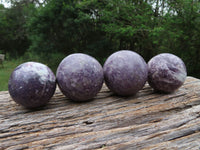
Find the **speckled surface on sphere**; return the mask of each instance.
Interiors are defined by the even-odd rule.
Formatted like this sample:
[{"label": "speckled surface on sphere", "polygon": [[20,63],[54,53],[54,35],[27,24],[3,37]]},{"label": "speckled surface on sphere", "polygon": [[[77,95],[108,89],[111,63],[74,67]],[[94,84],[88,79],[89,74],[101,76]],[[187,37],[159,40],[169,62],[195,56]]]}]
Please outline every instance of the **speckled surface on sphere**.
[{"label": "speckled surface on sphere", "polygon": [[75,53],[77,54],[72,54],[63,59],[63,60],[58,67],[56,76],[58,84],[60,89],[63,93],[65,95],[72,100],[79,101],[85,101],[93,98],[99,92],[102,87],[103,83],[103,71],[102,67],[98,61],[94,58],[88,55],[79,53]]},{"label": "speckled surface on sphere", "polygon": [[140,89],[142,89],[147,80],[147,73],[148,73],[147,69],[147,65],[143,58],[138,54],[132,51],[126,50],[123,50],[116,52],[109,56],[105,63],[103,68],[104,70],[104,77],[106,84],[110,90],[119,95],[125,96],[132,95],[136,94]]},{"label": "speckled surface on sphere", "polygon": [[187,74],[185,65],[183,61],[178,57],[172,54],[166,53],[162,53],[164,54],[160,54],[152,58],[148,63],[148,81],[151,87],[158,91],[165,92],[172,92],[179,88],[184,82],[186,78]]},{"label": "speckled surface on sphere", "polygon": [[9,84],[8,89],[9,87],[9,92],[14,101],[28,108],[33,108],[43,106],[48,103],[48,102],[53,95],[55,91],[56,85],[56,79],[54,74],[53,73],[47,66],[40,63],[34,62],[27,62],[22,64],[15,68],[15,69],[12,73],[9,80]]}]

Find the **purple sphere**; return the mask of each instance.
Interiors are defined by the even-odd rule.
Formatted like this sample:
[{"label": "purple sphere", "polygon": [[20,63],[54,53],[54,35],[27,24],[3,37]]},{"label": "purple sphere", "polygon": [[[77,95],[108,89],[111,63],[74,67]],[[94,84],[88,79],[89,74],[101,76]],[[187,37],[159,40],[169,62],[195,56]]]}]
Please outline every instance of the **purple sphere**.
[{"label": "purple sphere", "polygon": [[104,77],[106,85],[107,85],[110,90],[118,95],[125,96],[133,95],[137,93],[138,91],[142,89],[147,80],[147,73],[148,75],[147,65],[143,58],[138,54],[132,51],[126,50],[123,50],[116,52],[109,56],[105,63],[103,68],[104,72]]},{"label": "purple sphere", "polygon": [[86,101],[91,99],[95,96],[96,96],[102,87],[103,81],[103,71],[102,67],[98,61],[94,58],[88,55],[79,53],[75,53],[77,54],[72,54],[63,59],[61,63],[59,65],[56,76],[58,84],[60,89],[64,95],[72,100],[77,101]]},{"label": "purple sphere", "polygon": [[9,92],[13,100],[17,103],[27,108],[33,108],[40,107],[46,105],[53,95],[55,91],[56,87],[56,80],[55,76],[51,70],[45,65],[40,63],[34,62],[27,62],[22,64],[15,68],[10,77],[8,86]]},{"label": "purple sphere", "polygon": [[162,53],[164,54],[160,54],[152,58],[148,63],[148,81],[149,85],[157,91],[168,93],[172,92],[179,88],[184,82],[186,78],[187,74],[185,65],[183,61],[178,57],[172,54],[166,53]]}]

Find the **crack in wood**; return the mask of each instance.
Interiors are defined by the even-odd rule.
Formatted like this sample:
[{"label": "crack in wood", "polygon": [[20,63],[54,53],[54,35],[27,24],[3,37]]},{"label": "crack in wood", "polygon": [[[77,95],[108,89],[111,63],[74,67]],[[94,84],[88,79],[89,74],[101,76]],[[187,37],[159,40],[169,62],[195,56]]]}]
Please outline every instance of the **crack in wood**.
[{"label": "crack in wood", "polygon": [[180,135],[175,137],[171,139],[168,140],[171,141],[181,138],[186,137],[195,133],[196,133],[200,132],[200,128],[197,130],[191,130],[184,132],[186,133],[180,134]]},{"label": "crack in wood", "polygon": [[93,121],[89,120],[85,121],[83,121],[84,124],[89,125],[95,123]]}]

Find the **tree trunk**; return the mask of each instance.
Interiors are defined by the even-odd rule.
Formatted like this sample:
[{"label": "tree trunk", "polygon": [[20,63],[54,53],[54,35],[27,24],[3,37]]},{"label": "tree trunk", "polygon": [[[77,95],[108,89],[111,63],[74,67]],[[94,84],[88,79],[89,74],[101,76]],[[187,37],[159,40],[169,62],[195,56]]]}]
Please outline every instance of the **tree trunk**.
[{"label": "tree trunk", "polygon": [[158,17],[159,13],[159,0],[157,0],[156,3],[156,5],[154,15],[156,17]]}]

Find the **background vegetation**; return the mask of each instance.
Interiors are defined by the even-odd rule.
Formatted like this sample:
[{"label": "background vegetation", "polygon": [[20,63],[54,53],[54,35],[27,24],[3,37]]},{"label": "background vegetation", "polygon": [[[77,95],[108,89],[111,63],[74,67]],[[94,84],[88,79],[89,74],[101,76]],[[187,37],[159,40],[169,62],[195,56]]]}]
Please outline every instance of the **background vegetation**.
[{"label": "background vegetation", "polygon": [[188,75],[194,76],[200,78],[200,4],[199,0],[113,0],[24,0],[10,0],[11,7],[5,9],[4,5],[0,5],[0,53],[6,54],[6,62],[4,70],[0,67],[0,90],[7,90],[7,82],[11,71],[5,71],[14,69],[16,65],[25,61],[39,61],[49,66],[55,72],[60,61],[68,54],[79,52],[86,53],[98,59],[103,64],[106,58],[113,52],[123,49],[129,49],[137,52],[143,56],[146,61],[157,54],[165,52],[173,53],[183,59],[187,67]]}]

